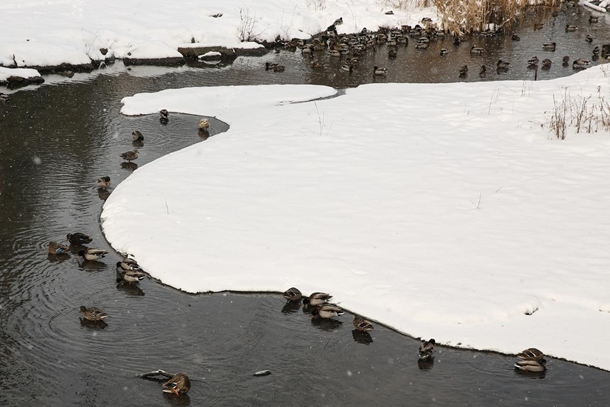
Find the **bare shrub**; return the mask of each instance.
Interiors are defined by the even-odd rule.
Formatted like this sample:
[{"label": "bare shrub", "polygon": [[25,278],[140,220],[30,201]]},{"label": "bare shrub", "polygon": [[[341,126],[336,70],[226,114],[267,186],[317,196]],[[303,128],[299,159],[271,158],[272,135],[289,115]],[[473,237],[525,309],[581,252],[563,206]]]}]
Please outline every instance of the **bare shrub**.
[{"label": "bare shrub", "polygon": [[566,137],[566,131],[569,126],[575,128],[577,134],[582,132],[587,133],[593,133],[601,130],[606,131],[610,131],[610,103],[601,92],[601,87],[598,87],[597,96],[597,100],[592,100],[593,95],[586,96],[568,94],[567,89],[563,93],[560,101],[557,101],[553,96],[554,106],[545,125],[559,139],[564,140]]},{"label": "bare shrub", "polygon": [[237,28],[238,33],[238,37],[242,42],[247,41],[251,41],[255,39],[256,35],[254,31],[256,24],[256,14],[252,15],[247,7],[239,9],[240,18],[240,22]]}]

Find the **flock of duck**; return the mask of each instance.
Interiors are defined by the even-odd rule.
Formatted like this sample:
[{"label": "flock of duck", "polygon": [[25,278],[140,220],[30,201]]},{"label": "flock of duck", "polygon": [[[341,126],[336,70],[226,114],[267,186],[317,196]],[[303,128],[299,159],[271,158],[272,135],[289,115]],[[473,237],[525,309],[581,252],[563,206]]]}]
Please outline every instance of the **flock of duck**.
[{"label": "flock of duck", "polygon": [[[443,30],[438,28],[430,18],[423,18],[420,24],[413,26],[403,25],[399,28],[392,28],[382,27],[376,32],[369,31],[364,27],[360,33],[354,34],[337,34],[337,26],[343,23],[343,19],[339,18],[323,32],[309,40],[295,39],[288,41],[283,41],[278,37],[275,42],[275,51],[279,53],[281,49],[292,51],[300,50],[303,55],[309,57],[311,67],[315,69],[324,69],[325,65],[320,56],[328,55],[332,58],[346,58],[338,70],[351,74],[358,65],[359,58],[368,51],[375,52],[381,44],[386,46],[389,59],[395,59],[401,46],[406,47],[410,41],[414,41],[416,50],[427,50],[431,42],[438,39],[444,39],[449,35]],[[596,60],[600,57],[600,46],[594,46],[590,59],[578,58],[572,61],[572,68],[576,70],[584,69],[590,64],[590,60]],[[543,70],[549,70],[552,65],[552,59],[546,58],[541,61],[535,56],[528,60],[527,69],[533,69],[537,72],[539,67]],[[265,65],[265,70],[273,72],[283,72],[286,68],[278,63],[267,61]],[[499,59],[496,64],[495,69],[498,74],[507,72],[511,62]],[[484,48],[472,45],[470,51],[470,56],[482,56],[487,52]],[[385,76],[388,72],[387,68],[374,66],[371,73],[375,76]],[[542,43],[542,50],[555,52],[557,46],[556,42]],[[459,67],[459,78],[466,78],[469,70],[467,64]],[[505,35],[501,27],[497,30],[480,33],[485,36]],[[479,67],[479,77],[485,77],[489,69],[484,64]],[[576,32],[580,27],[566,23],[565,32]],[[455,35],[452,42],[454,46],[459,46],[463,42],[463,37]],[[588,20],[589,25],[599,23],[599,17],[591,15]],[[562,65],[567,68],[570,63],[570,56],[563,56]],[[443,47],[440,51],[441,58],[447,56],[451,50]],[[594,38],[588,33],[584,41],[592,43]],[[535,23],[534,29],[543,29],[543,23]],[[520,37],[515,34],[510,37],[514,41],[520,41]]]},{"label": "flock of duck", "polygon": [[[305,297],[298,288],[292,287],[283,293],[283,297],[290,303],[299,306],[302,300],[304,309],[310,312],[312,320],[317,319],[333,319],[344,314],[343,310],[336,304],[329,303],[332,295],[322,292],[315,292]],[[527,348],[517,355],[517,360],[514,364],[515,369],[526,372],[538,373],[546,371],[546,360],[542,351],[536,348]],[[436,343],[435,339],[430,339],[421,341],[418,351],[418,356],[420,361],[432,361]],[[352,323],[356,331],[360,332],[361,335],[370,335],[367,333],[371,331],[375,328],[372,323],[364,318],[354,314]]]},{"label": "flock of duck", "polygon": [[[65,242],[52,241],[47,244],[47,255],[57,257],[69,255],[74,252],[83,263],[88,262],[96,262],[102,259],[109,253],[105,250],[86,246],[94,240],[84,233],[77,232],[67,234]],[[146,274],[140,267],[135,259],[126,256],[116,263],[116,284],[134,286],[144,279]],[[186,373],[177,373],[169,378],[162,386],[164,392],[178,395],[187,393],[191,385],[190,379]],[[98,307],[87,307],[83,305],[79,309],[82,324],[92,324],[102,327],[107,326],[105,320],[109,315]],[[107,190],[112,184],[110,176],[103,176],[98,179],[97,185],[99,190]],[[134,149],[121,154],[120,156],[129,163],[138,158],[138,150]],[[201,118],[198,123],[200,132],[209,135],[210,124],[208,120]],[[143,146],[144,137],[140,131],[135,130],[132,135],[134,145]],[[159,112],[161,124],[167,124],[169,120],[169,113],[165,108]]]}]

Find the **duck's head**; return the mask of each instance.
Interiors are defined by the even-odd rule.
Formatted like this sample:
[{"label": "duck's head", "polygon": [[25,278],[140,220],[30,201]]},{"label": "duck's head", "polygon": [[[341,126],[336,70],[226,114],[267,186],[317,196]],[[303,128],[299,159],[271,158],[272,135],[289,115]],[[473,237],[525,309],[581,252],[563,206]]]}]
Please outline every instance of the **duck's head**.
[{"label": "duck's head", "polygon": [[86,311],[86,307],[84,306],[80,306],[80,312],[84,312]]}]

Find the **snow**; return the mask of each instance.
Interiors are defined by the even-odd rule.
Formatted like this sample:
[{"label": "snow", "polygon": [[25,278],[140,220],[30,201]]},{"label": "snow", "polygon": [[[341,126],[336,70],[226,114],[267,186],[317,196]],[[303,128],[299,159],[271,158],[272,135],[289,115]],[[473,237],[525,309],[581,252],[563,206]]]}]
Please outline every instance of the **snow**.
[{"label": "snow", "polygon": [[294,285],[306,294],[315,291],[330,292],[342,307],[383,323],[404,333],[454,346],[513,353],[534,345],[548,354],[610,370],[610,353],[595,351],[610,348],[610,314],[608,268],[610,261],[610,184],[608,180],[610,138],[607,132],[576,134],[572,128],[563,142],[543,128],[556,101],[566,95],[598,98],[598,90],[608,100],[610,90],[606,67],[598,66],[566,78],[535,82],[516,81],[442,84],[370,84],[347,90],[346,95],[299,103],[336,94],[328,87],[289,85],[176,89],[124,98],[122,112],[127,115],[155,114],[159,109],[192,114],[195,129],[200,115],[215,116],[231,125],[228,132],[142,166],[112,192],[100,215],[105,236],[117,251],[133,254],[144,269],[166,284],[188,292],[222,291],[283,291]]},{"label": "snow", "polygon": [[[226,0],[220,1],[184,0],[175,5],[163,0],[107,0],[102,2],[75,0],[3,0],[0,5],[3,22],[0,26],[0,38],[7,39],[0,44],[0,65],[13,66],[15,56],[19,67],[58,65],[62,63],[81,64],[105,59],[99,48],[109,49],[108,57],[124,58],[130,50],[146,48],[148,58],[165,58],[169,48],[175,50],[181,46],[189,46],[194,39],[196,46],[224,46],[230,48],[253,48],[261,46],[253,42],[241,42],[249,37],[272,42],[278,34],[283,38],[306,38],[323,30],[338,18],[343,17],[344,24],[337,27],[339,32],[356,32],[365,27],[374,30],[383,25],[394,26],[417,23],[424,16],[437,18],[432,9],[414,10],[394,10],[395,16],[384,15],[388,9],[382,0],[315,0]],[[150,42],[164,43],[155,50]]]},{"label": "snow", "polygon": [[12,76],[26,78],[41,77],[40,73],[36,69],[20,68],[8,68],[0,67],[0,82],[4,82],[10,77]]},{"label": "snow", "polygon": [[161,41],[149,41],[130,48],[125,56],[134,59],[143,59],[166,58],[183,58],[182,54],[175,49],[170,47]]}]

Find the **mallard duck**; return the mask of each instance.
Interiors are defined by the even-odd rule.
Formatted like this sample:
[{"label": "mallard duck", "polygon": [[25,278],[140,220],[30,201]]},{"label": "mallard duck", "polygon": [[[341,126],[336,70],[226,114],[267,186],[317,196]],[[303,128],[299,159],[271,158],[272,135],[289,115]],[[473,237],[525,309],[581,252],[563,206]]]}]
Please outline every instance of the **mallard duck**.
[{"label": "mallard duck", "polygon": [[4,104],[9,102],[9,95],[4,93],[0,92],[0,103]]},{"label": "mallard duck", "polygon": [[100,321],[101,321],[109,316],[108,315],[100,309],[95,307],[92,307],[88,308],[84,306],[80,306],[80,312],[83,316],[84,319],[95,322]]},{"label": "mallard duck", "polygon": [[139,265],[134,260],[125,258],[121,261],[117,262],[116,267],[117,265],[117,269],[125,270],[128,271],[132,271],[140,269]]},{"label": "mallard duck", "polygon": [[502,60],[498,60],[497,65],[497,69],[508,69],[510,63]]},{"label": "mallard duck", "polygon": [[436,343],[434,339],[430,339],[430,340],[421,342],[418,352],[419,358],[420,360],[427,359],[431,358],[433,356],[435,344]]},{"label": "mallard duck", "polygon": [[391,50],[388,50],[388,58],[391,59],[395,59],[397,56],[397,50],[393,49],[389,49]]},{"label": "mallard duck", "polygon": [[464,78],[467,77],[468,72],[468,68],[467,65],[465,65],[461,67],[459,71],[459,76],[460,78]]},{"label": "mallard duck", "polygon": [[593,42],[593,37],[591,35],[587,34],[585,38],[585,41],[591,43]]},{"label": "mallard duck", "polygon": [[537,67],[539,60],[537,56],[534,57],[528,60],[528,68]]},{"label": "mallard duck", "polygon": [[139,153],[137,149],[133,149],[135,150],[125,152],[120,155],[123,159],[128,161],[129,162],[130,162],[137,159],[138,157],[138,153]]},{"label": "mallard duck", "polygon": [[345,313],[337,305],[333,304],[323,304],[317,306],[312,312],[311,319],[315,318],[330,319],[339,316],[343,315]]},{"label": "mallard duck", "polygon": [[135,270],[127,270],[120,268],[121,261],[117,263],[117,268],[119,268],[119,278],[117,278],[117,282],[123,281],[129,284],[137,283],[145,278],[145,273]]},{"label": "mallard duck", "polygon": [[592,53],[594,56],[598,56],[600,53],[600,48],[599,46],[595,46],[593,50],[592,49]]},{"label": "mallard duck", "polygon": [[534,30],[539,30],[543,28],[544,24],[542,23],[534,23]]},{"label": "mallard duck", "polygon": [[551,51],[555,51],[556,49],[556,43],[554,42],[550,42],[552,43],[543,43],[542,47],[544,50]]},{"label": "mallard duck", "polygon": [[573,69],[585,69],[588,64],[589,66],[590,61],[580,58],[575,60],[572,62]]},{"label": "mallard duck", "polygon": [[529,372],[542,372],[546,371],[546,360],[544,359],[539,360],[529,359],[520,360],[515,363],[514,366],[517,369]]},{"label": "mallard duck", "polygon": [[274,72],[284,72],[285,70],[285,66],[281,65],[276,65],[273,69]]},{"label": "mallard duck", "polygon": [[565,56],[562,58],[562,62],[563,66],[568,66],[570,58],[569,56]]},{"label": "mallard duck", "polygon": [[574,25],[566,24],[565,29],[566,32],[573,32],[577,30],[578,28],[578,27]]},{"label": "mallard duck", "polygon": [[288,301],[297,301],[301,300],[302,296],[302,293],[297,288],[293,287],[292,287],[283,293],[283,297]]},{"label": "mallard duck", "polygon": [[373,71],[374,75],[380,76],[388,74],[387,73],[387,68],[381,68],[377,66],[374,66]]},{"label": "mallard duck", "polygon": [[178,396],[181,394],[186,394],[190,389],[191,384],[190,379],[187,374],[183,373],[178,373],[173,376],[166,382],[162,385],[164,393],[172,393]]},{"label": "mallard duck", "polygon": [[459,46],[461,43],[461,38],[458,36],[454,36],[453,40],[453,44],[456,46]]},{"label": "mallard duck", "polygon": [[71,249],[67,246],[63,244],[56,242],[52,241],[48,243],[47,250],[48,253],[53,255],[64,254],[69,254]]},{"label": "mallard duck", "polygon": [[520,37],[516,34],[513,34],[511,37],[512,40],[515,41],[520,41]]},{"label": "mallard duck", "polygon": [[106,176],[105,176],[98,178],[98,188],[102,189],[106,189],[110,187],[111,183],[110,177]]},{"label": "mallard duck", "polygon": [[589,24],[594,23],[598,23],[599,21],[599,16],[596,16],[590,15],[588,20],[589,22]]},{"label": "mallard duck", "polygon": [[312,61],[310,65],[311,65],[312,68],[316,69],[320,69],[324,68],[324,64],[322,62],[318,61]]},{"label": "mallard duck", "polygon": [[534,360],[538,361],[543,360],[544,356],[543,352],[536,348],[528,348],[517,354],[517,358],[521,360]]},{"label": "mallard duck", "polygon": [[109,253],[105,250],[92,248],[86,248],[86,250],[82,250],[78,252],[78,255],[86,260],[91,261],[96,261],[104,257]]},{"label": "mallard duck", "polygon": [[341,56],[341,52],[339,50],[335,49],[331,49],[330,51],[329,49],[329,55],[332,57],[339,57]]},{"label": "mallard duck", "polygon": [[542,69],[547,70],[551,68],[552,62],[550,59],[544,59],[542,62]]},{"label": "mallard duck", "polygon": [[373,330],[374,328],[371,322],[359,316],[354,315],[353,324],[353,325],[358,331],[367,332]]},{"label": "mallard duck", "polygon": [[353,71],[353,66],[350,64],[346,63],[342,65],[340,69],[341,69],[341,71],[352,73]]},{"label": "mallard duck", "polygon": [[447,55],[448,54],[448,50],[446,48],[442,48],[440,51],[440,56],[443,57]]},{"label": "mallard duck", "polygon": [[473,45],[472,46],[470,50],[470,53],[473,55],[482,55],[483,51],[484,52],[483,48],[475,47],[477,46]]},{"label": "mallard duck", "polygon": [[159,110],[160,120],[167,121],[168,121],[169,117],[168,118],[169,114],[168,110],[164,109]]},{"label": "mallard duck", "polygon": [[209,129],[210,125],[210,124],[209,120],[203,118],[201,119],[200,119],[198,123],[199,129],[205,130]]},{"label": "mallard duck", "polygon": [[343,24],[343,20],[341,16],[340,18],[336,19],[334,23],[332,24],[336,26],[339,25]]},{"label": "mallard duck", "polygon": [[429,48],[429,43],[425,42],[418,42],[420,43],[416,44],[416,49],[418,49],[425,50]]},{"label": "mallard duck", "polygon": [[482,65],[479,72],[479,76],[482,77],[486,76],[486,71],[487,69],[485,65]]},{"label": "mallard duck", "polygon": [[321,292],[314,292],[308,297],[303,299],[303,304],[306,305],[317,306],[326,303],[333,296],[329,294]]},{"label": "mallard duck", "polygon": [[134,142],[142,142],[144,141],[144,137],[142,133],[140,131],[136,130],[132,132],[132,138]]},{"label": "mallard duck", "polygon": [[93,240],[87,235],[82,233],[76,232],[77,233],[73,233],[67,234],[67,239],[71,244],[76,245],[81,245],[86,244],[91,242]]}]

